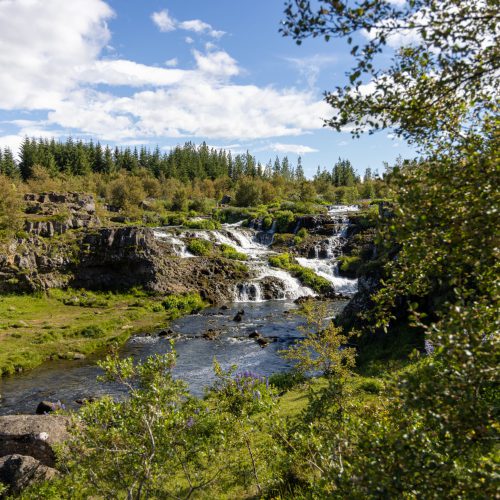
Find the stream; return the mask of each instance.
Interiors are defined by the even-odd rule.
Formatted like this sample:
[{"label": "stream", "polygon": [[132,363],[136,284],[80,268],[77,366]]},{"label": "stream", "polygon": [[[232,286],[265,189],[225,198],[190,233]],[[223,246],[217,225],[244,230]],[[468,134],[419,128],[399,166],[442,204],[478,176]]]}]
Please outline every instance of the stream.
[{"label": "stream", "polygon": [[[234,301],[225,308],[208,308],[198,314],[186,316],[173,321],[169,326],[173,333],[178,359],[173,375],[186,381],[193,395],[201,395],[214,380],[212,365],[215,356],[224,370],[237,363],[239,370],[250,370],[266,376],[290,369],[292,365],[278,354],[303,336],[300,328],[304,320],[294,312],[298,307],[293,301],[300,297],[314,295],[313,291],[303,286],[286,271],[269,267],[267,258],[274,252],[269,248],[275,231],[258,231],[244,228],[239,224],[226,224],[219,230],[194,230],[175,228],[158,228],[155,232],[156,237],[170,243],[173,253],[183,258],[193,258],[187,250],[184,238],[193,236],[211,241],[216,244],[229,244],[249,257],[247,263],[255,277],[250,281],[238,284],[233,291]],[[96,356],[77,361],[60,360],[47,363],[27,373],[0,380],[0,415],[23,413],[33,414],[40,400],[61,401],[68,407],[78,407],[77,400],[109,394],[115,397],[124,397],[123,389],[113,384],[97,382],[96,377],[102,372],[95,362],[100,358]],[[357,292],[357,281],[338,276],[336,260],[340,254],[349,222],[347,213],[357,207],[332,207],[329,211],[335,226],[334,233],[328,239],[326,257],[319,259],[319,252],[312,258],[298,258],[300,264],[313,270],[330,281],[337,292],[349,296]],[[163,354],[171,348],[167,337],[155,335],[131,337],[119,353],[140,360],[154,354]],[[276,300],[265,300],[265,281],[272,278],[275,283]],[[338,300],[331,303],[331,315],[339,314],[348,300]],[[255,338],[248,338],[254,331],[270,341],[266,347],[261,347]],[[216,340],[208,340],[202,336],[208,330],[219,332]],[[240,310],[245,311],[239,322],[233,320]]]}]

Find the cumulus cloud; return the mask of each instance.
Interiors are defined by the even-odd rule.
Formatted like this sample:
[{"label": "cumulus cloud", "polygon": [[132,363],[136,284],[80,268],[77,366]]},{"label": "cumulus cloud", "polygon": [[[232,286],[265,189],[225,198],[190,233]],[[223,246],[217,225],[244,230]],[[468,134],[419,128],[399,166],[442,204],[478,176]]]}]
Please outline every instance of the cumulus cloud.
[{"label": "cumulus cloud", "polygon": [[166,9],[158,12],[154,12],[151,16],[151,18],[154,23],[159,29],[160,31],[164,32],[168,32],[176,30],[177,25],[177,21],[171,17]]},{"label": "cumulus cloud", "polygon": [[291,153],[299,155],[310,153],[318,152],[318,150],[305,145],[293,144],[275,143],[270,145],[269,149],[276,152],[285,153]]},{"label": "cumulus cloud", "polygon": [[[313,92],[287,88],[239,84],[232,79],[242,73],[238,62],[225,51],[209,45],[204,52],[193,50],[194,68],[180,69],[175,58],[167,61],[167,67],[156,67],[129,60],[101,57],[111,37],[106,23],[114,14],[104,0],[15,0],[2,0],[0,4],[0,74],[0,109],[36,111],[37,119],[10,124],[18,128],[16,133],[4,132],[4,144],[17,144],[24,134],[38,136],[83,135],[102,140],[122,142],[153,140],[159,138],[203,137],[209,139],[238,141],[300,135],[322,127],[322,118],[331,113],[330,107]],[[300,151],[306,154],[312,148],[286,144],[288,152]],[[190,29],[208,31],[207,26],[191,24]],[[117,91],[116,86],[125,87],[125,91]]]},{"label": "cumulus cloud", "polygon": [[216,30],[209,24],[201,20],[197,19],[182,21],[178,21],[172,17],[170,15],[167,9],[165,9],[154,13],[150,16],[155,25],[163,32],[168,32],[180,29],[193,32],[199,34],[206,34],[214,38],[221,38],[225,33],[224,31]]},{"label": "cumulus cloud", "polygon": [[0,69],[2,76],[0,80],[0,108],[7,109],[23,108],[38,109],[50,108],[64,97],[78,82],[78,67],[92,64],[101,51],[108,43],[111,35],[105,22],[114,15],[111,9],[103,0],[51,0],[50,2],[37,0],[7,0],[0,2]]},{"label": "cumulus cloud", "polygon": [[169,85],[179,82],[184,76],[186,71],[175,69],[168,69],[150,66],[127,60],[98,60],[89,65],[80,68],[79,77],[80,82],[86,82],[96,84],[119,85],[135,86],[154,85],[158,86]]}]

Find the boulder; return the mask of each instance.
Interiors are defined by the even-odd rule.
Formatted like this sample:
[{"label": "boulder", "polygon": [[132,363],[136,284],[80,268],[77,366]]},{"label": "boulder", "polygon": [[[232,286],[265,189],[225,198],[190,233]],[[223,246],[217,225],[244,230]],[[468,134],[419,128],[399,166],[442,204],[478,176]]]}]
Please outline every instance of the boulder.
[{"label": "boulder", "polygon": [[39,415],[43,415],[49,413],[54,412],[58,410],[63,409],[63,404],[59,401],[57,402],[43,401],[38,404],[35,414]]},{"label": "boulder", "polygon": [[30,456],[16,454],[0,457],[0,481],[9,487],[9,493],[13,494],[17,494],[27,487],[34,483],[52,479],[58,475],[58,471],[41,463],[40,461]]},{"label": "boulder", "polygon": [[243,309],[239,311],[238,311],[236,315],[234,316],[233,321],[237,322],[241,322],[244,314],[244,310]]},{"label": "boulder", "polygon": [[256,331],[254,331],[250,333],[248,337],[252,339],[257,339],[262,337],[260,333]]},{"label": "boulder", "polygon": [[8,415],[0,417],[0,456],[16,454],[27,455],[37,459],[44,465],[52,468],[55,464],[55,454],[52,445],[60,443],[67,439],[69,436],[68,432],[69,418],[64,416],[56,415]]},{"label": "boulder", "polygon": [[222,332],[219,330],[209,329],[201,335],[205,339],[209,340],[213,340],[217,339],[220,336]]}]

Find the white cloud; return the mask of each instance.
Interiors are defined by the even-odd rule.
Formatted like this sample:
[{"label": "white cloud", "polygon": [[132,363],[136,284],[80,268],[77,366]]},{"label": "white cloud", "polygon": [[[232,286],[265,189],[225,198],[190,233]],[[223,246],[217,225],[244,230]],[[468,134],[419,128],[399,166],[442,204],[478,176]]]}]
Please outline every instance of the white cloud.
[{"label": "white cloud", "polygon": [[326,55],[316,54],[312,56],[300,58],[286,58],[287,61],[295,66],[310,88],[315,87],[317,79],[322,68],[329,66],[337,62],[338,58],[334,56]]},{"label": "white cloud", "polygon": [[200,34],[205,33],[215,38],[221,38],[225,33],[224,31],[214,30],[211,25],[207,23],[197,19],[193,20],[190,20],[179,23],[179,28],[190,31]]},{"label": "white cloud", "polygon": [[182,70],[174,69],[168,69],[144,65],[132,61],[124,60],[100,60],[84,67],[80,68],[79,78],[81,82],[86,82],[96,84],[119,85],[137,86],[152,85],[160,86],[165,85],[169,85],[179,82],[184,76],[186,72]]},{"label": "white cloud", "polygon": [[192,44],[194,43],[194,39],[191,37],[187,36],[186,38],[185,36],[185,42],[188,44]]},{"label": "white cloud", "polygon": [[177,25],[177,21],[171,17],[166,9],[158,12],[154,12],[151,16],[152,21],[156,24],[160,31],[164,32],[168,32],[176,30]]},{"label": "white cloud", "polygon": [[297,154],[298,155],[302,155],[304,154],[318,152],[318,150],[305,145],[291,144],[277,143],[273,143],[275,144],[271,144],[269,149],[276,152]]},{"label": "white cloud", "polygon": [[108,5],[101,0],[53,0],[49,2],[36,0],[8,0],[0,2],[0,69],[2,76],[0,80],[0,108],[9,109],[21,108],[38,109],[47,109],[57,102],[77,84],[78,73],[76,67],[92,63],[109,40],[110,34],[105,21],[114,14]]},{"label": "white cloud", "polygon": [[155,12],[151,15],[151,19],[162,32],[169,32],[177,30],[175,29],[180,29],[193,32],[199,34],[206,34],[214,38],[221,38],[225,33],[224,31],[216,30],[209,24],[201,20],[197,19],[182,21],[178,21],[172,17],[170,15],[167,9]]},{"label": "white cloud", "polygon": [[178,59],[176,58],[172,58],[164,62],[167,67],[174,67],[178,66]]},{"label": "white cloud", "polygon": [[218,77],[227,77],[234,76],[239,74],[239,69],[236,61],[228,54],[224,51],[210,52],[206,54],[203,54],[195,50],[193,53],[198,68],[201,72]]},{"label": "white cloud", "polygon": [[[151,66],[123,59],[103,59],[102,55],[111,40],[106,21],[114,14],[104,0],[0,0],[0,75],[0,109],[37,110],[46,112],[42,119],[18,121],[10,124],[18,128],[17,132],[5,132],[5,143],[15,143],[25,134],[39,136],[84,135],[107,141],[145,141],[157,138],[203,137],[209,140],[223,140],[238,141],[300,135],[323,126],[322,118],[331,114],[331,108],[312,91],[237,84],[232,79],[242,73],[237,61],[226,52],[210,45],[205,52],[192,50],[195,66],[191,69]],[[116,92],[115,86],[125,86],[130,92]],[[108,85],[107,92],[97,90],[97,85]],[[286,148],[302,148],[292,144]]]}]

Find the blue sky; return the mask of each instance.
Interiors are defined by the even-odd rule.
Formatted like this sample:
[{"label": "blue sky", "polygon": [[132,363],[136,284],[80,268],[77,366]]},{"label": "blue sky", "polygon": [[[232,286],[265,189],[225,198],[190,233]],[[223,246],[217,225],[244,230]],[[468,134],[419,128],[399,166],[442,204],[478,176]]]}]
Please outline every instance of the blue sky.
[{"label": "blue sky", "polygon": [[322,127],[322,117],[327,118],[333,110],[322,101],[323,92],[343,83],[346,71],[352,63],[344,43],[309,40],[298,46],[291,39],[282,37],[278,31],[283,14],[283,0],[236,1],[232,0],[3,0],[0,4],[0,128],[0,144],[16,148],[24,135],[92,138],[103,143],[158,146],[165,149],[190,140],[242,152],[249,150],[261,161],[287,154],[294,164],[300,153],[307,174],[312,176],[318,165],[330,168],[339,156],[350,160],[360,173],[367,167],[382,171],[384,161],[392,162],[398,155],[413,156],[413,151],[387,131],[353,140],[348,132],[338,133]]}]

